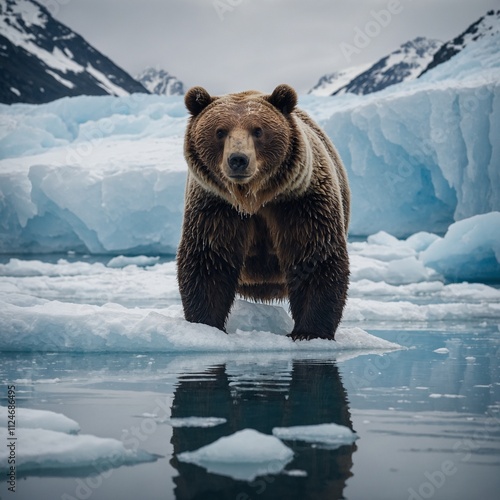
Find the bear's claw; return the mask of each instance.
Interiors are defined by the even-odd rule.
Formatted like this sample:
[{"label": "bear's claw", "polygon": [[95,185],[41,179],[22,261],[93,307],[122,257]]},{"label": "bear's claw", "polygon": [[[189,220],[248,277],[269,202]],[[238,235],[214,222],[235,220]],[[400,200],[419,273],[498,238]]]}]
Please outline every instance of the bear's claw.
[{"label": "bear's claw", "polygon": [[322,339],[331,340],[335,341],[335,337],[334,334],[328,334],[316,332],[292,332],[286,336],[290,337],[294,342],[298,340],[303,340]]}]

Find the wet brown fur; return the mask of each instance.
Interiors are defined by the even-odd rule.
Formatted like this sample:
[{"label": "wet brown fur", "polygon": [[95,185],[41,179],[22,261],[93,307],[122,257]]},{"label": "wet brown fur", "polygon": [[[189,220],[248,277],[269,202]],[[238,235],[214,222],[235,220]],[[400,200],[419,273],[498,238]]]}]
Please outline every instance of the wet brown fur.
[{"label": "wet brown fur", "polygon": [[[185,137],[185,155],[189,168],[182,235],[178,253],[178,278],[185,316],[188,321],[204,323],[223,329],[236,293],[248,299],[269,301],[288,297],[295,326],[291,335],[293,339],[333,338],[342,314],[347,294],[349,270],[346,242],[349,219],[350,195],[346,173],[339,156],[329,139],[306,113],[296,108],[297,98],[294,89],[280,84],[271,95],[251,91],[214,98],[199,86],[186,93],[186,105],[191,114]],[[234,180],[227,165],[227,158],[232,151],[242,151],[249,157],[248,178]],[[256,129],[261,129],[262,134],[257,136]]]}]

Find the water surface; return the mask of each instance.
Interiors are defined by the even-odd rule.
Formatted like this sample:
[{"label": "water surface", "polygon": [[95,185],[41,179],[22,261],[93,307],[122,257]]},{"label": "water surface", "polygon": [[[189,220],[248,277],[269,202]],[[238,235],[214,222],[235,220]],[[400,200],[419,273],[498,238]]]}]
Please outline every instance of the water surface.
[{"label": "water surface", "polygon": [[[408,349],[381,354],[356,352],[300,355],[277,353],[187,355],[147,354],[72,354],[4,353],[0,355],[0,378],[4,384],[15,383],[18,393],[17,406],[61,412],[80,423],[81,433],[120,439],[129,447],[137,446],[162,457],[155,462],[104,471],[83,470],[18,477],[16,495],[5,492],[6,484],[1,482],[2,498],[35,499],[174,499],[385,499],[495,499],[500,487],[500,402],[498,330],[490,325],[464,331],[369,331],[379,336],[404,345]],[[222,474],[213,474],[198,466],[179,461],[176,456],[248,427],[271,435],[272,428],[333,422],[351,428],[360,436],[356,443],[335,448],[295,441],[285,443],[296,453],[283,472],[270,471],[251,482],[236,480]],[[225,417],[226,423],[211,428],[171,427],[168,417]],[[6,404],[6,394],[2,394],[1,404]]]}]

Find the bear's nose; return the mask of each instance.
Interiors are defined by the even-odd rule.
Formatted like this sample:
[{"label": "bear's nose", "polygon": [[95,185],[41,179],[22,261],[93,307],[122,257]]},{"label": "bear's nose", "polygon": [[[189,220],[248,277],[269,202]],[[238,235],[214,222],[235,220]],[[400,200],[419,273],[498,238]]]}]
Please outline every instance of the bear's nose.
[{"label": "bear's nose", "polygon": [[249,163],[249,158],[245,154],[241,153],[232,153],[228,159],[228,163],[231,170],[234,174],[239,174],[243,173],[246,169]]}]

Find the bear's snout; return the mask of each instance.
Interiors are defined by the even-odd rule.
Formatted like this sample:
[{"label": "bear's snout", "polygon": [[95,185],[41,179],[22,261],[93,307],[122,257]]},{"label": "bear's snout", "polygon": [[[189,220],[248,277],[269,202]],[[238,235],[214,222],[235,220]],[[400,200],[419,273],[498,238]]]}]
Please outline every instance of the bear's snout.
[{"label": "bear's snout", "polygon": [[247,176],[246,172],[249,164],[249,159],[247,155],[243,153],[232,153],[228,158],[228,163],[230,171],[230,177],[243,177]]}]

